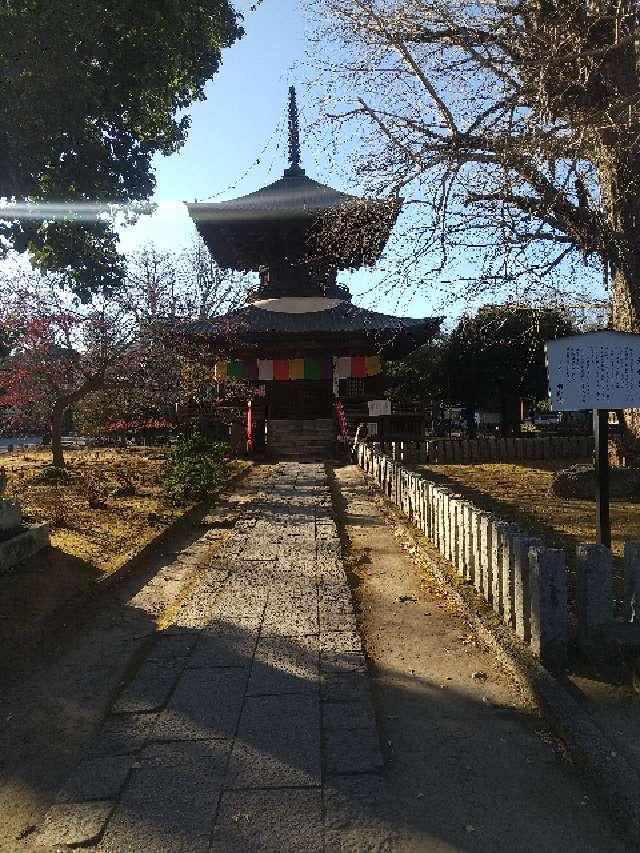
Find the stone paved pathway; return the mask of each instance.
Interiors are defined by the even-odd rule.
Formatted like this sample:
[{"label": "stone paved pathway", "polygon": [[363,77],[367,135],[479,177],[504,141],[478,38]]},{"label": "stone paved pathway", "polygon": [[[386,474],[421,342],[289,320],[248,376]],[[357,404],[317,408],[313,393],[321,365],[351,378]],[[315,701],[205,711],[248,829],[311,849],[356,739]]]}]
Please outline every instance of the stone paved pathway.
[{"label": "stone paved pathway", "polygon": [[82,844],[104,853],[191,853],[363,851],[395,849],[384,813],[382,766],[364,656],[355,623],[351,595],[341,558],[325,471],[322,465],[287,463],[279,465],[189,594],[113,703],[109,716],[47,815],[38,839],[39,849],[52,851]]}]

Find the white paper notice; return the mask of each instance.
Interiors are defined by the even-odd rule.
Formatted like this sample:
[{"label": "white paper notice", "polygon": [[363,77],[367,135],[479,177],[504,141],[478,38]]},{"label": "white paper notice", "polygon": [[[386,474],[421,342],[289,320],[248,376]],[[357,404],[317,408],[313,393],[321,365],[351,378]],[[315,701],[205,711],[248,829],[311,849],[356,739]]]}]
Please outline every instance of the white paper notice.
[{"label": "white paper notice", "polygon": [[381,400],[372,400],[368,401],[369,416],[374,417],[391,414],[391,400],[387,399]]},{"label": "white paper notice", "polygon": [[585,409],[620,409],[640,406],[640,335],[629,334],[611,331],[599,331],[546,342],[547,362],[551,408],[555,411],[573,411]]}]

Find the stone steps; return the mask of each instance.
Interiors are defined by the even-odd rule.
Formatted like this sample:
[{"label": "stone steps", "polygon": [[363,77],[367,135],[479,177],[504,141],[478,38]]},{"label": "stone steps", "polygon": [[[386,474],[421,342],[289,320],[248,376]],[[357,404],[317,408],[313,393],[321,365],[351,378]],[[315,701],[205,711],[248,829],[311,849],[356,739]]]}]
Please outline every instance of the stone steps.
[{"label": "stone steps", "polygon": [[318,419],[316,420],[270,420],[268,424],[267,443],[268,450],[271,454],[287,458],[319,458],[330,456],[335,449],[336,437],[336,429],[333,419]]}]

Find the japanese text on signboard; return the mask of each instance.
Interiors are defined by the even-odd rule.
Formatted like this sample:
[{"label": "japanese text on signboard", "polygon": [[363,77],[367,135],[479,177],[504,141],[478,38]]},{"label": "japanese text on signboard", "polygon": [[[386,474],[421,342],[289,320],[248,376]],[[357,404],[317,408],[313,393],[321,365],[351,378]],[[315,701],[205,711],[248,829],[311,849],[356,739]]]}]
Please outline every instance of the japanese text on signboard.
[{"label": "japanese text on signboard", "polygon": [[605,331],[570,337],[547,342],[547,362],[549,377],[549,390],[552,410],[615,409],[640,406],[640,336]]}]

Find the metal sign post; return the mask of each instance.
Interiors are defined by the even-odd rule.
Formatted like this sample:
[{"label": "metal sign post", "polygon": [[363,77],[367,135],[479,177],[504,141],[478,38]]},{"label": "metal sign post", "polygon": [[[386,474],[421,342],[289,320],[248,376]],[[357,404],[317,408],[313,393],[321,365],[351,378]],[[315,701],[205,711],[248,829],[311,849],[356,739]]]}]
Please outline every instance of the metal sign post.
[{"label": "metal sign post", "polygon": [[610,508],[609,503],[609,482],[610,478],[608,444],[608,421],[609,411],[604,409],[593,409],[593,428],[595,444],[596,505],[596,542],[610,548],[611,542]]}]

